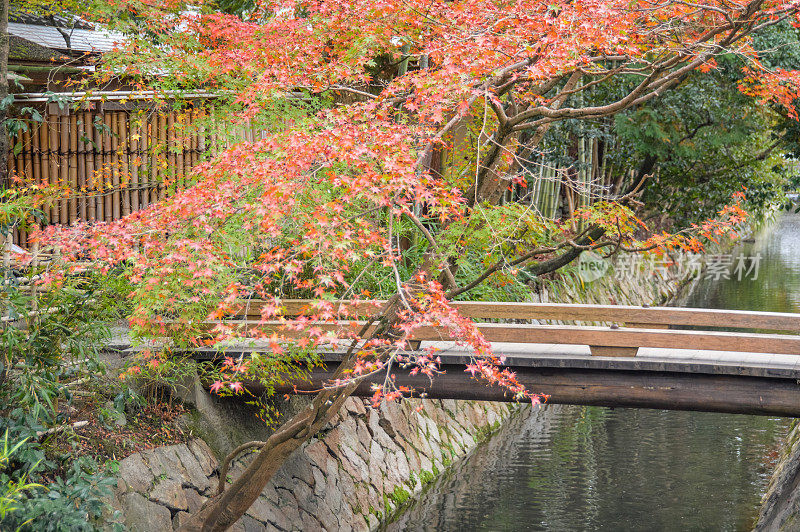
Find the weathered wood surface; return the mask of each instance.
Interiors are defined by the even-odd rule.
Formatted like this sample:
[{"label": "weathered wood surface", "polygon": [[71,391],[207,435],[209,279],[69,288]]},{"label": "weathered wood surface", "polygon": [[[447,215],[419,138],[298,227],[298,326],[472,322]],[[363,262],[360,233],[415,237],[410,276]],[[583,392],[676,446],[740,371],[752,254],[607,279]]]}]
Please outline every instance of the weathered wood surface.
[{"label": "weathered wood surface", "polygon": [[[614,328],[597,326],[547,325],[492,323],[479,323],[478,328],[489,342],[582,345],[627,348],[650,347],[673,349],[690,349],[800,355],[800,336],[792,335],[690,330]],[[276,332],[287,338],[307,337],[307,332],[288,329],[280,322],[259,322],[255,320],[243,320],[229,323],[242,328],[252,327]],[[311,322],[306,325],[341,336],[358,333],[366,323],[361,321],[341,322]],[[414,330],[412,338],[419,341],[441,341],[449,339],[447,331],[436,327],[420,327]],[[209,322],[208,327],[213,326],[220,322]],[[372,327],[367,330],[367,335],[373,331]]]},{"label": "weathered wood surface", "polygon": [[[800,314],[790,313],[663,307],[639,307],[635,306],[540,303],[488,302],[453,302],[453,306],[466,316],[477,319],[549,320],[591,322],[606,322],[626,324],[630,327],[641,327],[659,325],[738,328],[796,332],[800,333]],[[341,301],[340,305],[349,315],[366,317],[379,310],[384,301],[372,303]],[[282,307],[286,316],[293,316],[308,313],[311,301],[307,300],[283,300]],[[254,300],[243,303],[241,316],[249,318],[260,318],[263,302]]]},{"label": "weathered wood surface", "polygon": [[[773,378],[660,371],[636,371],[546,367],[514,367],[518,378],[526,388],[549,396],[548,403],[719,412],[800,417],[800,385],[793,378]],[[433,383],[424,375],[411,375],[400,367],[396,371],[396,385],[411,387],[428,398],[503,401],[515,400],[506,390],[495,386],[491,387],[473,379],[461,367],[446,365],[444,374],[437,376]],[[310,381],[296,383],[297,391],[291,386],[278,387],[276,393],[314,392],[329,382],[336,368],[336,363],[328,363],[324,369],[315,370]],[[367,379],[357,389],[353,395],[368,397],[372,395],[373,380]],[[257,383],[248,383],[248,388],[256,394],[260,391]],[[383,375],[375,378],[375,384],[383,384]]]}]

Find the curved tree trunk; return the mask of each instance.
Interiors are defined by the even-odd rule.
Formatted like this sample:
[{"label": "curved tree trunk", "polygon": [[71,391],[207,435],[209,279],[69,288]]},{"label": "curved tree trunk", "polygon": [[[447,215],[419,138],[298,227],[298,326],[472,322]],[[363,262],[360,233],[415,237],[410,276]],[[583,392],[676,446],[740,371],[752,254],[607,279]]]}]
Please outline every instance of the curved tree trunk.
[{"label": "curved tree trunk", "polygon": [[[356,380],[342,388],[323,391],[316,395],[310,406],[297,414],[267,439],[256,457],[233,483],[222,493],[210,499],[198,513],[192,516],[179,530],[183,532],[220,532],[226,530],[245,514],[262,492],[269,481],[290,455],[328,424],[333,417],[339,412],[347,398],[351,395],[360,382]],[[392,326],[396,321],[401,299],[397,295],[388,301],[378,318],[371,321],[381,320],[372,337],[389,337],[393,335]],[[340,377],[345,371],[353,368],[357,357],[352,348],[340,365],[334,378]]]}]

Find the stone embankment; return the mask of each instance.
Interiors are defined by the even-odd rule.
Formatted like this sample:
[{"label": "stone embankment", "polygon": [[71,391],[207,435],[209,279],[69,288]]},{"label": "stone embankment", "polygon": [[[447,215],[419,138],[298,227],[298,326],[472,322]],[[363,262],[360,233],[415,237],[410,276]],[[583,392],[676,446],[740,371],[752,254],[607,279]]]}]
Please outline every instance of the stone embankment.
[{"label": "stone embankment", "polygon": [[[363,399],[349,398],[342,412],[320,433],[285,463],[247,514],[234,526],[233,530],[371,530],[409,501],[451,464],[468,453],[512,414],[516,407],[507,404],[444,400],[416,400],[386,404],[376,410],[366,406]],[[203,440],[195,439],[188,443],[159,448],[132,455],[120,462],[119,482],[114,503],[123,513],[125,524],[130,530],[160,531],[174,529],[192,512],[197,511],[209,496],[216,492],[218,481],[218,457]],[[247,455],[232,468],[229,479],[238,475]]]},{"label": "stone embankment", "polygon": [[789,532],[800,531],[800,423],[796,423],[793,429],[788,436],[784,448],[783,455],[774,472],[762,503],[757,524],[754,530],[766,532]]}]

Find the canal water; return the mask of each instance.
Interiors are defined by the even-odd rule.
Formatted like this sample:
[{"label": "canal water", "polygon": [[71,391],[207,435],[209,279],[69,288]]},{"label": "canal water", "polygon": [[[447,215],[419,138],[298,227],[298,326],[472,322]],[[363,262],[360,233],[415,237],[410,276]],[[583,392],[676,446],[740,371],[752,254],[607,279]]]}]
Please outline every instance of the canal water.
[{"label": "canal water", "polygon": [[[412,507],[386,529],[453,531],[476,530],[622,531],[627,530],[708,530],[735,531],[752,529],[760,502],[791,420],[770,417],[690,412],[550,405],[542,409],[527,409],[432,487]],[[738,255],[760,258],[757,276],[701,279],[681,306],[792,312],[800,312],[800,216],[784,215],[752,242],[740,245],[731,258],[735,265]]]}]

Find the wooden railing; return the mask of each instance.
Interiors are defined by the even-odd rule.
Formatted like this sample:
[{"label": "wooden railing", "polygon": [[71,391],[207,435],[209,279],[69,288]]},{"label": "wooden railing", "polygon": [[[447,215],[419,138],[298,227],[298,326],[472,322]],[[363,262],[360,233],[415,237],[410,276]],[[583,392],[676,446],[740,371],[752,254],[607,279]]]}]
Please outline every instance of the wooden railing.
[{"label": "wooden railing", "polygon": [[[454,302],[454,306],[464,315],[477,320],[495,320],[491,323],[478,322],[478,326],[486,339],[492,342],[588,345],[593,355],[608,356],[635,356],[641,347],[706,350],[800,355],[800,314],[663,307],[645,307],[604,305],[486,302]],[[258,324],[262,307],[261,301],[245,302],[233,322],[242,327],[257,326],[278,331],[287,338],[303,334],[286,329],[279,321]],[[374,314],[384,302],[371,303],[342,301],[340,309],[344,316],[358,318]],[[445,330],[435,327],[422,327],[415,330],[413,337],[415,341],[449,341]],[[295,316],[309,313],[311,300],[283,300],[282,305],[283,316]],[[359,330],[365,323],[356,319],[314,323],[322,330]],[[685,326],[743,329],[737,332],[673,329]],[[581,325],[518,323],[520,320],[555,321],[578,321]],[[795,334],[762,333],[754,330],[781,331]],[[496,320],[513,320],[517,323],[503,323]],[[586,325],[586,323],[601,323],[605,325]]]}]

